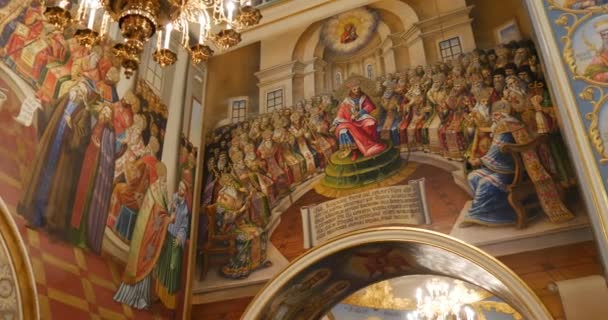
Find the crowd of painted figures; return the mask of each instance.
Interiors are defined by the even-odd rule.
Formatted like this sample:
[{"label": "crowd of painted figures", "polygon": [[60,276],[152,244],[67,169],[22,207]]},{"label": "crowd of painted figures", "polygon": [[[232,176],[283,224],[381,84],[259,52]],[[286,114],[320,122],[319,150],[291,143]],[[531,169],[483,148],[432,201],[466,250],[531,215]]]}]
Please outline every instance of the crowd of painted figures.
[{"label": "crowd of painted figures", "polygon": [[[574,184],[573,172],[560,135],[558,124],[539,60],[532,41],[521,41],[499,46],[490,50],[477,50],[459,56],[448,62],[410,68],[403,72],[377,78],[375,92],[362,92],[376,102],[366,111],[366,118],[373,118],[377,133],[384,145],[391,145],[404,151],[423,151],[466,163],[469,183],[475,195],[465,222],[487,225],[514,224],[516,216],[507,199],[507,186],[513,179],[515,164],[511,155],[503,152],[500,147],[506,143],[527,143],[539,135],[550,135],[550,142],[523,155],[523,162],[541,200],[542,208],[552,221],[562,221],[573,217],[560,200],[560,190]],[[214,233],[236,236],[236,251],[220,271],[225,277],[244,278],[258,267],[266,265],[267,229],[271,211],[279,199],[304,180],[322,171],[333,153],[342,148],[342,141],[337,101],[329,94],[296,103],[293,108],[284,108],[235,124],[219,128],[212,132],[207,141],[203,207],[216,203]],[[202,231],[198,242],[204,242],[207,237]],[[203,218],[200,230],[206,230],[206,223]],[[358,93],[357,101],[364,101]],[[347,149],[342,158],[350,154]]]},{"label": "crowd of painted figures", "polygon": [[[278,204],[278,200],[289,193],[291,188],[322,171],[330,156],[336,149],[336,140],[330,132],[329,115],[333,113],[336,105],[329,95],[315,100],[315,106],[298,103],[294,109],[286,108],[231,126],[217,129],[207,146],[206,171],[202,203],[204,207],[212,204],[216,204],[215,233],[236,235],[236,251],[221,271],[224,276],[232,278],[242,278],[247,276],[254,270],[269,264],[266,253],[268,237],[267,229],[271,216],[271,208]],[[206,221],[201,218],[200,242],[206,240]]]},{"label": "crowd of painted figures", "polygon": [[[90,48],[83,46],[72,36],[75,30],[58,31],[46,23],[39,3],[11,2],[0,4],[3,16],[8,17],[1,23],[0,50],[2,62],[31,87],[42,106],[34,124],[39,136],[37,152],[25,181],[23,194],[16,210],[27,219],[30,227],[44,229],[61,238],[100,254],[109,229],[130,248],[122,286],[114,299],[138,308],[148,308],[151,304],[150,294],[153,289],[167,307],[175,309],[175,298],[181,287],[181,259],[187,238],[192,198],[191,194],[196,151],[184,141],[181,154],[179,191],[170,200],[166,186],[166,167],[160,162],[168,110],[161,100],[144,82],[139,82],[136,88],[119,97],[116,88],[119,77],[120,64],[111,52],[112,43],[104,41]],[[10,112],[16,116],[20,106],[10,106]],[[151,278],[156,279],[156,285],[151,287]]]}]

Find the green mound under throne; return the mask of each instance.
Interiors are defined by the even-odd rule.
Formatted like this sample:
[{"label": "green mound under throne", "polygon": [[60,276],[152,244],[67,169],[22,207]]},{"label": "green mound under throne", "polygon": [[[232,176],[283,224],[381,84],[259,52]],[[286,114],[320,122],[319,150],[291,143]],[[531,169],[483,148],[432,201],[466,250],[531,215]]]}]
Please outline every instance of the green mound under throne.
[{"label": "green mound under throne", "polygon": [[372,157],[363,157],[353,162],[349,157],[344,159],[339,157],[339,152],[334,153],[331,157],[330,162],[325,169],[325,177],[315,186],[315,190],[321,194],[330,197],[338,197],[375,188],[387,186],[395,184],[407,177],[413,170],[411,165],[407,166],[407,161],[401,158],[400,152],[398,148],[394,148],[390,141],[384,141],[387,145],[386,150],[379,154]]}]

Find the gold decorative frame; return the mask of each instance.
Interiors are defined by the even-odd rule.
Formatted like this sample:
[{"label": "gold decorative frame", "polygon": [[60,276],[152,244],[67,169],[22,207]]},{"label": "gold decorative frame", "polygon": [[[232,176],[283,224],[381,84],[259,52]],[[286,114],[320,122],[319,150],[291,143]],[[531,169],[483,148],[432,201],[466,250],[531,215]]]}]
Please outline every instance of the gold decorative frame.
[{"label": "gold decorative frame", "polygon": [[597,7],[596,7],[589,9],[585,9],[581,10],[565,8],[557,3],[556,0],[548,0],[548,1],[550,5],[550,9],[556,9],[571,13],[582,13],[595,12],[599,12],[608,11],[608,5],[604,5]]},{"label": "gold decorative frame", "polygon": [[[579,74],[574,56],[573,39],[574,34],[582,24],[596,17],[595,13],[603,13],[608,12],[608,5],[588,10],[579,10],[563,9],[554,6],[554,0],[548,0],[552,5],[552,9],[564,10],[566,13],[561,14],[553,23],[564,27],[568,34],[560,39],[564,42],[564,49],[563,58],[573,75],[573,80],[581,80],[590,84],[577,96],[582,99],[590,102],[593,106],[593,111],[585,115],[585,119],[591,122],[589,129],[589,137],[591,144],[600,156],[599,160],[600,164],[608,164],[608,151],[605,147],[601,135],[599,124],[599,114],[602,110],[602,106],[608,101],[608,96],[605,94],[604,87],[608,86],[608,83],[596,81]],[[587,13],[580,18],[576,13]],[[599,97],[596,101],[594,97],[597,93]],[[572,18],[573,25],[569,26],[570,20]]]},{"label": "gold decorative frame", "polygon": [[[556,108],[563,127],[563,136],[571,152],[578,179],[583,190],[582,194],[584,198],[587,210],[591,219],[601,261],[604,266],[608,266],[608,196],[605,185],[595,158],[594,150],[586,133],[587,129],[584,124],[584,118],[578,108],[577,94],[571,84],[571,77],[563,66],[556,62],[563,58],[558,42],[560,38],[556,34],[555,26],[550,23],[549,10],[560,9],[555,7],[553,0],[525,0],[526,6],[531,17],[535,17],[531,21],[536,36],[541,60],[545,61],[546,69],[546,78],[552,80],[548,82],[552,90]],[[556,24],[561,25],[566,25],[569,17],[563,18],[558,17]],[[608,12],[603,6],[601,12]]]},{"label": "gold decorative frame", "polygon": [[[600,156],[599,160],[600,164],[608,164],[608,151],[605,147],[605,143],[602,139],[599,124],[600,124],[599,113],[601,112],[602,108],[608,101],[608,95],[606,95],[601,87],[595,86],[588,86],[578,95],[581,99],[589,101],[593,106],[593,111],[586,114],[585,117],[590,122],[589,133],[589,140]],[[599,93],[599,98],[594,101],[594,89]]]},{"label": "gold decorative frame", "polygon": [[[572,38],[574,33],[581,24],[595,17],[591,11],[579,18],[576,14],[569,12],[560,15],[554,22],[556,24],[564,27],[568,34],[560,39],[564,42],[564,49],[563,58],[571,72],[574,80],[582,80],[593,85],[602,86],[607,86],[608,83],[600,82],[588,78],[581,75],[577,69],[576,60],[574,57],[574,51]],[[568,17],[571,17],[573,22],[571,26],[568,25],[570,21]]]},{"label": "gold decorative frame", "polygon": [[[372,244],[385,244],[398,243],[430,247],[466,260],[471,268],[477,268],[492,276],[494,283],[474,284],[486,290],[489,286],[498,284],[509,292],[491,292],[511,305],[519,313],[528,319],[545,320],[553,319],[549,312],[532,290],[514,273],[498,260],[477,248],[466,243],[446,235],[428,230],[404,227],[383,227],[356,231],[329,241],[323,245],[314,248],[298,258],[266,285],[257,295],[247,308],[241,319],[263,319],[264,313],[286,286],[303,271],[319,262],[348,250]],[[464,266],[453,266],[451,273],[441,270],[441,275],[459,278],[456,268],[461,270]],[[327,309],[332,306],[323,305],[318,307]]]},{"label": "gold decorative frame", "polygon": [[20,304],[18,307],[20,308],[21,319],[28,320],[40,319],[39,304],[33,270],[25,244],[19,232],[14,220],[1,197],[0,198],[0,236],[6,245],[8,250],[9,257],[12,263],[12,266],[16,272],[14,280],[19,288],[18,292],[20,296],[19,298]]}]

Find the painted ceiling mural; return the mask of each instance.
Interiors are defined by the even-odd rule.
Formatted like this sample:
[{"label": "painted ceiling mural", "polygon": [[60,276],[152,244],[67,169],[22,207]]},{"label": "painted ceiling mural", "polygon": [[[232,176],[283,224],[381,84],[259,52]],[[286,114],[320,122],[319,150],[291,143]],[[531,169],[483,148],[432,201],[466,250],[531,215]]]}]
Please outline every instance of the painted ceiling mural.
[{"label": "painted ceiling mural", "polygon": [[[576,206],[577,194],[577,184],[542,67],[533,40],[520,40],[468,52],[454,51],[442,61],[426,65],[397,65],[399,72],[382,74],[376,77],[349,73],[331,93],[317,95],[246,119],[213,129],[208,135],[206,144],[199,245],[202,251],[201,276],[197,293],[212,295],[214,289],[248,285],[277,274],[286,259],[282,256],[299,237],[314,238],[321,226],[326,229],[354,222],[356,215],[366,216],[361,221],[391,222],[367,207],[378,201],[367,201],[366,194],[405,185],[422,177],[432,181],[436,172],[418,173],[430,163],[445,163],[449,168],[436,166],[462,178],[457,188],[444,197],[439,189],[449,183],[437,183],[422,192],[428,196],[430,205],[450,203],[453,193],[471,191],[449,210],[457,216],[443,232],[464,234],[493,233],[521,234],[523,228],[538,222],[550,229],[587,218]],[[310,298],[309,315],[313,315],[314,305],[325,299],[341,300],[356,282],[341,282],[348,272],[370,278],[411,266],[410,262],[386,248],[376,251],[355,253],[352,266],[334,270],[329,267],[346,261],[335,261],[302,278],[300,287],[295,287],[266,314],[275,319],[287,319],[279,304],[292,305]],[[377,33],[379,14],[366,7],[334,16],[324,21],[319,39],[329,50],[347,57],[365,46],[367,33]],[[328,279],[336,283],[326,292],[318,291],[308,297],[300,292]],[[327,219],[306,220],[321,204],[335,204],[338,209],[325,211]],[[424,196],[412,195],[421,208],[426,206]],[[298,219],[302,216],[302,226],[282,219]],[[285,231],[284,224],[297,226]],[[281,238],[272,236],[282,229]]]},{"label": "painted ceiling mural", "polygon": [[[377,77],[348,74],[335,91],[214,130],[206,142],[198,245],[202,254],[199,264],[202,284],[237,286],[267,271],[278,273],[287,262],[270,240],[284,212],[305,194],[313,195],[308,202],[297,202],[297,209],[394,185],[405,186],[424,164],[409,160],[411,154],[424,155],[456,168],[462,176],[462,202],[449,210],[463,213],[457,227],[522,227],[540,220],[549,224],[572,221],[577,214],[564,194],[577,186],[534,43],[524,40],[489,48],[482,48],[425,66],[399,66],[400,72]],[[167,169],[161,160],[168,112],[157,93],[143,82],[120,97],[116,91],[120,68],[111,53],[111,42],[89,48],[81,46],[72,37],[74,30],[56,31],[44,23],[41,8],[30,2],[0,1],[0,142],[2,195],[20,227],[28,232],[28,246],[35,262],[54,261],[54,265],[88,281],[89,268],[78,266],[85,261],[106,277],[99,282],[111,293],[108,298],[126,306],[120,310],[150,309],[156,296],[164,313],[179,309],[183,293],[187,257],[197,151],[184,137],[180,142],[178,193],[168,196],[166,182]],[[604,107],[608,102],[608,12],[599,1],[547,2],[549,13],[556,26],[556,39],[569,39],[562,44],[578,97],[599,163],[608,163],[608,113]],[[371,247],[323,265],[313,273],[300,275],[301,286],[285,293],[275,307],[312,297],[309,309],[326,299],[337,302],[351,289],[400,270],[420,271],[393,248]],[[378,32],[380,13],[366,6],[324,20],[319,40],[332,52],[346,56],[363,49]],[[310,297],[297,290],[329,280],[333,286]],[[88,284],[67,293],[89,309]],[[518,204],[511,201],[509,192],[525,184],[528,191]],[[43,286],[50,285],[57,279],[51,271],[36,271]],[[48,245],[67,254],[49,259]],[[436,202],[446,200],[437,191],[427,190]],[[425,207],[424,196],[416,193],[416,204]],[[122,262],[114,265],[102,252]],[[330,268],[341,263],[345,266],[337,271]],[[145,314],[156,316],[160,312],[153,309]]]},{"label": "painted ceiling mural", "polygon": [[330,18],[324,22],[321,32],[321,38],[324,44],[332,51],[339,54],[351,54],[366,46],[376,33],[379,21],[379,14],[375,11],[369,8],[364,7],[349,11]]},{"label": "painted ceiling mural", "polygon": [[[103,297],[111,301],[97,302],[105,307],[115,305],[113,318],[138,309],[151,309],[153,294],[160,299],[161,310],[148,311],[148,317],[181,309],[187,253],[196,150],[183,138],[180,154],[178,191],[173,195],[167,194],[166,178],[168,170],[161,160],[168,110],[157,93],[142,80],[122,96],[118,96],[116,86],[120,78],[120,66],[112,51],[113,42],[105,40],[91,47],[81,46],[73,36],[73,27],[61,32],[46,24],[39,1],[5,1],[0,4],[0,137],[2,187],[1,194],[19,226],[28,231],[28,248],[33,260],[46,267],[36,269],[36,278],[46,289],[41,291],[41,299],[49,300],[53,314],[76,298],[78,311],[93,314],[108,311],[91,310],[88,305]],[[82,295],[92,285],[91,278],[98,279],[95,293]],[[54,256],[61,252],[67,253],[60,258]],[[68,277],[60,271],[70,270]],[[68,284],[58,286],[57,281]],[[89,317],[73,314],[77,318]]]}]

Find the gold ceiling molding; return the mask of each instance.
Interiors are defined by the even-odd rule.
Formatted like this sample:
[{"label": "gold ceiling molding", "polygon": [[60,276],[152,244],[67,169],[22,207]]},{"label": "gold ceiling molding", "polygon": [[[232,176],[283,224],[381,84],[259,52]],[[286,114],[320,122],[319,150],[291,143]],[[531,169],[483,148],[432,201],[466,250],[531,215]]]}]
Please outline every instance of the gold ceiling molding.
[{"label": "gold ceiling molding", "polygon": [[479,317],[479,320],[486,320],[483,310],[509,315],[515,320],[523,320],[523,317],[516,310],[506,303],[502,302],[492,301],[480,301],[471,305],[474,306],[473,307]]},{"label": "gold ceiling molding", "polygon": [[[269,319],[272,310],[282,310],[284,320],[297,319],[317,319],[358,289],[363,288],[377,282],[366,273],[362,273],[352,267],[352,259],[348,259],[362,250],[373,248],[390,249],[406,255],[406,268],[385,275],[384,279],[410,275],[434,275],[454,278],[470,283],[491,293],[510,305],[521,315],[529,319],[544,320],[553,319],[548,310],[530,288],[510,269],[493,257],[475,247],[449,236],[428,230],[404,227],[380,227],[353,232],[336,238],[310,250],[295,260],[272,280],[266,284],[249,305],[241,319]],[[301,295],[294,296],[289,289],[300,282],[303,274],[307,274],[327,265],[332,265],[335,271],[332,280],[313,288],[306,289]],[[338,280],[351,282],[350,291],[326,298],[314,313],[299,313],[310,302],[309,297],[329,290],[331,284]]]},{"label": "gold ceiling molding", "polygon": [[[408,311],[416,310],[417,306],[414,299],[395,297],[393,285],[390,280],[385,280],[371,285],[363,289],[358,291],[342,301],[342,303],[354,306],[367,308],[378,309]],[[483,301],[493,296],[491,293],[479,288],[472,289],[467,285],[461,282],[455,282],[457,286],[462,286],[467,290],[473,290],[478,298],[479,296],[479,301],[472,304],[477,310],[482,308],[488,310],[494,309],[496,312],[508,314],[512,314],[517,312],[510,306],[503,302],[487,301]],[[427,281],[421,278],[420,283],[422,284]],[[520,318],[515,317],[515,319],[521,319],[521,315]]]},{"label": "gold ceiling molding", "polygon": [[416,309],[416,302],[411,299],[394,297],[393,288],[389,281],[383,281],[371,285],[353,294],[344,300],[342,303],[360,307],[379,309],[404,310],[412,310]]}]

